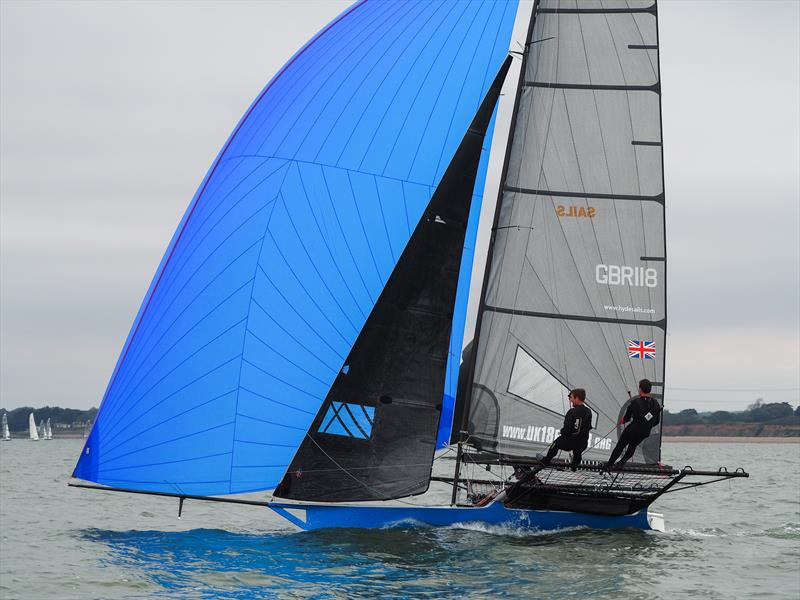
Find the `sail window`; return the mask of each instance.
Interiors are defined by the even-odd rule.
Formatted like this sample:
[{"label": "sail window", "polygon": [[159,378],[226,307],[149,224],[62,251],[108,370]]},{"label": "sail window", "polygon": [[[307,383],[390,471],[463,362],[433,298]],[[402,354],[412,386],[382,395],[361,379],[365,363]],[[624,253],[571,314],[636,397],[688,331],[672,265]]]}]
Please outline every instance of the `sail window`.
[{"label": "sail window", "polygon": [[566,395],[568,390],[549,372],[524,349],[518,344],[508,386],[508,392],[535,405],[561,415],[565,414],[567,407]]},{"label": "sail window", "polygon": [[332,402],[323,420],[323,425],[318,432],[360,439],[369,439],[371,435],[375,409],[374,407],[350,403]]}]

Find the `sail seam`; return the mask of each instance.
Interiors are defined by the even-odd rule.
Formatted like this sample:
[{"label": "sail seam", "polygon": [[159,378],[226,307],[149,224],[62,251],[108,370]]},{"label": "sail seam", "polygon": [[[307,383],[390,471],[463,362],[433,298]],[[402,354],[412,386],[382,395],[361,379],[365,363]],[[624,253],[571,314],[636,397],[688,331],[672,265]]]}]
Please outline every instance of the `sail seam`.
[{"label": "sail seam", "polygon": [[377,301],[373,296],[356,259],[347,237],[342,226],[340,217],[334,202],[334,197],[331,191],[331,187],[328,182],[328,178],[326,174],[326,168],[320,165],[320,169],[330,205],[340,233],[345,246],[358,276],[372,305]]},{"label": "sail seam", "polygon": [[[289,358],[281,354],[268,343],[259,336],[251,329],[248,327],[246,330],[254,339],[285,360],[310,377],[324,385],[327,384],[325,380],[321,379]],[[338,373],[335,369],[327,368],[335,375]]]},{"label": "sail seam", "polygon": [[[212,344],[244,323],[245,319],[241,319],[206,343],[184,359],[170,372],[163,376],[140,395],[140,398],[144,398],[178,368]],[[162,398],[148,408],[136,417],[140,419],[175,394],[204,377],[224,366],[239,356],[237,355],[214,368],[188,383],[184,386]],[[104,443],[109,443],[115,440],[125,429],[115,429],[115,427],[124,420],[137,405],[135,404],[128,407],[126,411],[118,417],[116,421],[109,425],[108,438]]]},{"label": "sail seam", "polygon": [[279,295],[286,304],[307,326],[332,352],[344,360],[345,358],[332,346],[327,341],[305,318],[281,291],[278,287],[272,280],[263,268],[259,264],[259,269],[266,279]]},{"label": "sail seam", "polygon": [[[398,133],[404,131],[409,117],[414,112],[414,108],[421,92],[425,85],[421,85],[417,91],[412,101],[408,103],[408,107],[402,123],[398,129]],[[388,168],[402,135],[397,135],[393,143],[392,147],[386,155],[386,160],[380,174],[383,175]],[[447,42],[443,39],[439,48],[435,53],[436,58],[432,62],[427,71],[424,78],[424,84],[427,83],[434,66],[441,56],[441,52]],[[451,32],[456,30],[467,13],[465,10],[458,17],[456,21],[451,28]],[[369,144],[359,167],[360,168],[366,158],[369,154],[369,149],[376,138],[373,137]],[[433,102],[432,107],[436,105],[444,83],[444,78],[439,92]],[[460,50],[466,37],[464,37],[456,53]],[[410,175],[412,170],[410,167],[406,175],[407,179]],[[430,118],[430,113],[424,127],[427,128]],[[411,165],[414,165],[416,154],[411,160]],[[452,5],[454,10],[457,5]]]},{"label": "sail seam", "polygon": [[232,389],[217,396],[170,417],[150,426],[143,430],[135,433],[135,434],[110,448],[104,448],[104,451],[109,453],[125,444],[129,441],[138,437],[176,418],[184,416],[189,413],[221,399],[237,391],[236,389]]},{"label": "sail seam", "polygon": [[[290,159],[267,156],[242,156],[233,158],[255,158],[262,159],[257,165],[238,180],[226,194],[219,199],[213,209],[206,214],[205,209],[207,205],[200,206],[194,217],[198,221],[194,228],[194,232],[188,234],[181,248],[173,255],[173,260],[178,261],[184,259],[186,254],[191,254],[190,250],[194,247],[200,246],[223,220],[227,216],[249,196],[251,192],[269,179],[288,163]],[[282,163],[273,169],[254,186],[245,192],[234,202],[228,208],[207,230],[201,237],[197,239],[217,210],[225,206],[229,198],[256,172],[273,159]],[[185,266],[185,261],[174,273],[164,280],[165,286],[163,293],[169,292]],[[212,194],[222,187],[236,171],[237,167],[232,169],[224,176],[215,190],[208,191]],[[200,222],[200,217],[204,217]]]},{"label": "sail seam", "polygon": [[324,399],[315,394],[290,383],[284,379],[277,376],[273,373],[264,369],[258,365],[247,360],[248,359],[242,359],[243,364],[248,364],[262,373],[316,400],[322,401]]},{"label": "sail seam", "polygon": [[[424,134],[429,128],[430,121],[439,102],[447,80],[447,76],[441,78],[441,84],[426,119],[416,150],[410,163],[406,177],[409,177],[413,170],[419,156],[419,149],[423,146]],[[459,45],[454,54],[454,60],[450,63],[451,71],[456,63],[455,58],[459,56],[464,45],[471,33],[473,25],[479,20],[476,18],[472,18],[469,23]],[[430,185],[436,185],[441,161],[441,156],[433,175]],[[486,0],[484,0],[481,4],[475,11],[475,17],[478,17],[486,4]],[[480,44],[476,44],[468,68],[469,68]],[[450,136],[450,127],[448,127],[448,133],[442,147],[442,152],[447,143],[447,140]],[[458,20],[457,25],[460,24],[462,19],[468,14],[464,10]],[[463,85],[466,79],[466,76],[462,82],[462,86],[458,94],[459,101],[463,90]],[[455,25],[452,31],[456,31]],[[485,29],[486,22],[483,23]]]},{"label": "sail seam", "polygon": [[[383,121],[390,110],[398,94],[405,84],[409,74],[413,70],[413,66],[423,53],[434,36],[429,36],[428,40],[423,45],[413,60],[409,61],[409,67],[402,79],[399,82],[391,98],[386,105],[382,115],[381,119],[375,128],[375,132],[380,131]],[[346,151],[354,135],[360,128],[365,112],[359,118],[352,129],[350,134],[343,144],[341,149],[334,163],[338,165],[342,157]],[[400,55],[404,54],[405,52],[425,29],[439,10],[447,4],[441,2],[438,6],[437,11],[428,18],[424,26],[419,28],[417,32],[413,37],[409,39],[409,43],[401,50]],[[376,89],[374,96],[378,96],[385,83],[389,76],[389,72],[387,72]],[[448,11],[434,28],[437,32],[447,18],[452,13],[453,7]],[[367,149],[371,144],[375,136],[374,132],[367,147]],[[366,156],[366,153],[361,160],[360,168]],[[395,73],[394,69],[390,72]]]},{"label": "sail seam", "polygon": [[305,242],[302,236],[298,230],[282,192],[279,196],[286,214],[286,216],[293,232],[309,263],[318,277],[320,282],[327,292],[353,330],[357,332],[358,328],[340,302],[337,296],[330,288],[311,255]]},{"label": "sail seam", "polygon": [[[133,390],[137,389],[142,379],[135,383],[140,369],[144,366],[161,341],[170,331],[172,327],[181,317],[188,310],[192,307],[197,299],[205,292],[222,276],[226,273],[229,267],[256,247],[261,240],[257,238],[255,241],[216,273],[200,291],[186,303],[186,305],[164,329],[149,351],[141,357],[136,351],[131,357],[130,369],[136,369],[128,376],[119,381],[121,388],[118,394],[122,402],[126,401]],[[188,284],[201,270],[208,260],[214,257],[215,253],[249,222],[274,201],[274,198],[257,210],[215,247],[209,254],[188,277],[184,285]],[[142,330],[143,339],[142,343],[150,342],[159,325],[169,312],[180,296],[177,293],[170,303],[162,310],[160,315],[153,323],[151,327]],[[159,364],[160,358],[150,368],[144,376],[144,378]],[[202,319],[191,326],[193,327],[200,323]],[[242,287],[251,282],[247,280]],[[131,385],[134,385],[133,389],[129,389]],[[108,419],[114,414],[110,413]],[[238,292],[240,287],[231,297]]]},{"label": "sail seam", "polygon": [[318,232],[319,236],[325,247],[333,265],[353,302],[363,318],[366,319],[367,315],[356,298],[343,273],[334,255],[328,240],[323,231],[316,213],[312,205],[300,165],[301,163],[296,161],[295,164],[298,175],[298,180],[301,186],[304,198],[311,214]]},{"label": "sail seam", "polygon": [[[383,129],[383,124],[387,116],[391,113],[397,99],[398,94],[405,84],[413,69],[410,65],[409,68],[394,93],[391,100],[386,108],[369,141],[366,145],[364,152],[358,165],[358,169],[362,169],[364,163],[370,155],[370,151],[379,131]],[[435,36],[430,36],[412,63],[418,62]],[[450,10],[436,27],[437,34],[439,29],[451,15],[456,5],[452,5]],[[410,109],[406,113],[403,122],[397,131],[402,132],[410,114]],[[417,99],[422,88],[420,88],[409,103],[409,107],[413,107]],[[444,45],[444,39],[441,46],[433,54],[438,57]],[[394,145],[387,156],[391,157],[394,150]],[[425,76],[426,81],[432,67],[431,66]],[[386,164],[384,164],[382,171],[385,170]]]},{"label": "sail seam", "polygon": [[[473,22],[483,20],[483,28],[478,38],[483,38],[485,32],[494,13],[495,4],[492,4],[489,13],[486,19],[480,19],[481,13],[483,9],[483,4],[479,9]],[[436,168],[433,173],[434,178],[432,184],[436,182],[439,173],[442,168],[442,163],[447,143],[442,145],[439,155]],[[475,44],[472,55],[466,68],[467,74],[476,61],[475,58],[480,48],[480,44]],[[484,73],[484,77],[477,101],[475,104],[480,105],[483,89],[485,85],[486,76],[489,70],[489,63],[487,63]],[[448,134],[445,139],[446,140],[451,136],[453,123],[457,112],[452,111],[450,117],[450,121],[448,125]],[[461,86],[458,93],[457,100],[460,100],[464,93],[464,89],[468,78],[465,76],[462,81]],[[415,155],[414,161],[411,168],[412,171],[418,155]],[[499,36],[499,28],[495,34]]]},{"label": "sail seam", "polygon": [[[314,416],[316,414],[299,407],[283,402],[276,400],[261,393],[255,391],[245,386],[241,385],[238,388],[263,399],[274,403],[291,409],[300,412]],[[256,419],[255,417],[247,417],[249,418]],[[286,382],[281,381],[282,384]],[[266,374],[271,376],[269,373]],[[285,427],[289,427],[288,425]]]},{"label": "sail seam", "polygon": [[[375,31],[381,31],[380,27],[388,18],[386,14],[388,10],[383,13],[377,13],[375,19],[370,23],[371,27],[362,29],[362,32],[370,32],[362,36],[361,40],[357,40],[357,36],[347,41],[353,46],[343,45],[342,51],[349,50],[342,59],[337,56],[330,58],[327,64],[335,63],[339,64],[343,64],[351,57],[354,52],[369,40]],[[286,140],[287,136],[291,133],[291,127],[278,142],[273,144],[275,148],[282,148]],[[305,111],[314,99],[315,94],[309,94],[309,98],[300,111]],[[320,84],[317,91],[321,90],[334,74],[330,73]],[[267,135],[258,147],[259,152],[271,137]],[[282,115],[284,115],[294,103],[287,103],[287,108]],[[304,86],[303,91],[311,85],[310,81]],[[374,23],[379,23],[378,27],[373,27]],[[279,122],[284,117],[282,116],[276,121]],[[383,23],[379,20],[384,17]]]},{"label": "sail seam", "polygon": [[[304,431],[306,429],[290,425],[280,423],[263,419],[242,413],[238,413],[241,417],[255,421],[277,426],[289,429],[300,431]],[[245,388],[241,388],[248,392],[250,391]]]},{"label": "sail seam", "polygon": [[[317,39],[320,43],[315,46],[315,53],[304,56],[304,64],[298,64],[289,74],[284,82],[283,88],[276,91],[275,98],[270,98],[271,104],[249,128],[251,132],[248,138],[243,137],[242,146],[248,148],[262,131],[263,124],[271,118],[274,122],[282,121],[295,100],[310,86],[309,81],[298,90],[298,81],[306,80],[306,75],[314,69],[321,70],[337,60],[339,56],[358,34],[359,28],[373,23],[381,13],[374,14],[369,11],[363,11],[349,20],[350,27],[345,29],[333,32],[322,39],[321,35],[330,30],[330,26],[320,33]],[[351,7],[351,11],[357,7],[363,6],[368,0],[357,2]],[[329,59],[321,64],[317,62],[322,55]],[[330,47],[339,48],[335,53],[330,52]],[[284,108],[278,117],[275,112],[280,108]]]},{"label": "sail seam", "polygon": [[[282,331],[299,346],[318,361],[322,365],[333,373],[338,373],[337,369],[331,366],[314,352],[301,342],[281,325],[279,321],[268,312],[258,301],[254,296],[251,300],[256,307],[268,318]],[[343,360],[345,358],[337,354]]]},{"label": "sail seam", "polygon": [[[271,204],[271,209],[267,218],[258,253],[256,257],[246,316],[244,320],[244,330],[242,336],[241,348],[237,382],[237,388],[233,416],[234,425],[231,439],[230,462],[228,488],[229,492],[233,492],[233,470],[235,455],[241,384],[242,371],[245,361],[245,351],[251,313],[253,304],[252,300],[254,294],[258,271],[271,221],[278,203],[276,198]],[[290,170],[287,166],[278,188],[278,197],[280,197],[282,189]]]},{"label": "sail seam", "polygon": [[[107,464],[125,457],[145,451],[160,446],[206,433],[210,431],[227,427],[233,424],[233,421],[229,421],[224,423],[193,432],[146,446],[140,447],[135,449],[118,455],[105,458],[105,463]],[[222,396],[223,397],[231,393],[230,391]],[[118,444],[115,448],[120,447],[122,444]],[[106,452],[110,452],[110,450],[103,450]],[[149,430],[145,430],[143,433]]]},{"label": "sail seam", "polygon": [[[392,40],[380,39],[373,45],[372,49],[379,47],[385,48],[382,54],[376,58],[373,64],[366,66],[366,70],[371,70],[374,65],[379,63],[394,47],[398,40],[402,39],[409,28],[415,24],[415,19],[411,18],[408,23]],[[342,102],[342,108],[332,122],[338,123],[348,106],[350,106],[359,90],[355,87],[346,102]],[[391,68],[387,70],[367,104],[368,108],[385,81],[394,70],[396,63]],[[335,128],[331,128],[323,140],[319,143],[319,147],[314,157],[315,162],[323,151]],[[345,142],[337,158],[336,163],[340,159],[358,127],[357,125],[351,129],[351,134]],[[411,45],[424,30],[424,25],[418,28],[413,35],[405,37],[409,40],[405,48]],[[335,91],[331,96],[331,101],[337,95],[347,80],[343,79]],[[354,71],[364,59],[372,54],[371,50],[365,53],[352,69]],[[298,147],[301,147],[314,128],[313,124]],[[395,21],[398,25],[404,16],[415,16],[411,10]],[[317,120],[321,117],[330,102],[330,99],[320,111]],[[391,26],[392,33],[398,30],[398,26]],[[359,124],[363,115],[367,112],[366,107],[358,121]],[[429,16],[426,24],[430,20]],[[420,14],[417,18],[421,18]]]},{"label": "sail seam", "polygon": [[[391,22],[395,23],[404,17],[413,14],[409,11],[397,18],[403,7],[398,2],[395,12],[390,14],[389,9],[381,15],[382,20],[376,18],[374,24],[369,28],[363,29],[369,33],[351,47],[348,54],[334,62],[341,65],[347,65],[347,68],[354,72],[360,71],[363,62],[369,57],[373,56],[372,52],[382,44],[386,46],[385,54],[400,34],[392,40],[381,39],[386,33],[385,25]],[[305,135],[295,145],[294,157],[303,150],[308,138],[316,128],[318,123],[347,80],[347,78],[340,80],[336,88],[329,92],[328,100],[319,106],[315,106],[316,116],[306,131]],[[336,71],[334,68],[319,87],[320,92],[335,75]],[[292,132],[290,127],[275,147],[280,148]],[[360,59],[350,65],[350,60],[357,51],[363,48]],[[300,112],[304,112],[315,99],[316,94],[309,94],[309,100]],[[320,145],[315,158],[321,153],[327,140],[327,136]],[[346,107],[352,101],[353,95],[345,102],[341,103]],[[333,123],[337,123],[342,113],[341,111],[339,116],[329,121]],[[369,71],[374,65],[367,65],[365,70]],[[407,29],[408,25],[400,32],[402,33]],[[396,28],[392,27],[390,31],[394,32]],[[266,143],[266,138],[259,149]],[[383,55],[375,61],[379,62]],[[390,2],[385,6],[391,6]],[[359,89],[355,87],[354,92]]]},{"label": "sail seam", "polygon": [[[202,456],[158,462],[137,465],[137,468],[157,466],[168,464],[177,464],[197,460],[201,460],[233,454],[230,450],[229,452],[216,453]],[[132,467],[126,466],[124,467],[118,467],[107,469],[98,469],[98,478],[100,478],[102,473],[129,469]],[[177,482],[165,482],[168,483],[177,484]],[[190,482],[179,482],[185,484]]]}]

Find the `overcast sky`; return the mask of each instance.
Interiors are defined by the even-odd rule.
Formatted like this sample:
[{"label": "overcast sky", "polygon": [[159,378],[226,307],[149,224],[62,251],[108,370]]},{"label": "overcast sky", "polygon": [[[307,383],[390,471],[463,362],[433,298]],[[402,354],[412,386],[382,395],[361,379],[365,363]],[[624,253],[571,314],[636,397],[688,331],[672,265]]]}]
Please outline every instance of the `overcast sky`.
[{"label": "overcast sky", "polygon": [[[249,104],[275,72],[309,38],[349,4],[340,2],[1,2],[0,17],[0,405],[4,407],[57,405],[81,408],[97,406],[144,293],[174,229],[214,157]],[[800,402],[800,41],[800,1],[668,1],[659,2],[669,269],[668,306],[670,322],[666,379],[668,408],[741,409],[754,400]]]}]

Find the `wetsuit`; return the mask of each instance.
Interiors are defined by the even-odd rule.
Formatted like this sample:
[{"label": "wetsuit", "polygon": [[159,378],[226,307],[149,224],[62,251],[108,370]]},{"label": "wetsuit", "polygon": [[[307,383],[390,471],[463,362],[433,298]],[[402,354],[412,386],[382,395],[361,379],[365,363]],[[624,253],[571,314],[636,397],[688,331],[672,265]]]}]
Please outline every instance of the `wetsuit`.
[{"label": "wetsuit", "polygon": [[638,445],[648,437],[653,427],[660,422],[661,407],[657,401],[650,396],[638,396],[632,399],[622,420],[623,423],[629,423],[622,433],[607,463],[608,468],[612,467],[621,453],[625,450],[619,465],[625,464],[633,455]]},{"label": "wetsuit", "polygon": [[561,435],[555,439],[549,448],[546,457],[541,461],[545,465],[549,463],[559,450],[572,451],[573,455],[571,466],[572,470],[576,471],[576,466],[580,463],[582,452],[587,448],[589,431],[592,427],[592,414],[589,408],[584,405],[578,405],[570,409],[565,416],[564,425],[560,431]]}]

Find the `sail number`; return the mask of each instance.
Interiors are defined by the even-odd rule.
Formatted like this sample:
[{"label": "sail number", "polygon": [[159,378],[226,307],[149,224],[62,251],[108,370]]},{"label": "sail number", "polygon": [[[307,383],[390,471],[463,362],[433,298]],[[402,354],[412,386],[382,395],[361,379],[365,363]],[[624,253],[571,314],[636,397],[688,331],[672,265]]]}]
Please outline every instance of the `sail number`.
[{"label": "sail number", "polygon": [[623,285],[653,288],[658,286],[658,273],[655,268],[633,267],[621,265],[613,265],[597,264],[595,270],[596,282],[600,284],[615,285]]}]

